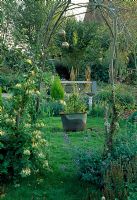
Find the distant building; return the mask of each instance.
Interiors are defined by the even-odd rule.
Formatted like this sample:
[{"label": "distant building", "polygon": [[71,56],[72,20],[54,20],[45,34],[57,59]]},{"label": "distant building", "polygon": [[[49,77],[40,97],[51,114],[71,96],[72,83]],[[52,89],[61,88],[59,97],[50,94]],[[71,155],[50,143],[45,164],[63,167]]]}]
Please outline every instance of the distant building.
[{"label": "distant building", "polygon": [[98,22],[102,22],[102,17],[98,10],[91,10],[88,6],[84,19],[85,22],[93,21]]},{"label": "distant building", "polygon": [[[102,16],[99,10],[94,8],[94,6],[92,9],[91,5],[87,7],[87,9],[84,19],[84,21],[90,22],[88,21],[102,22],[103,22]],[[104,0],[103,4],[104,3],[106,3],[106,4],[110,1],[108,0]]]}]

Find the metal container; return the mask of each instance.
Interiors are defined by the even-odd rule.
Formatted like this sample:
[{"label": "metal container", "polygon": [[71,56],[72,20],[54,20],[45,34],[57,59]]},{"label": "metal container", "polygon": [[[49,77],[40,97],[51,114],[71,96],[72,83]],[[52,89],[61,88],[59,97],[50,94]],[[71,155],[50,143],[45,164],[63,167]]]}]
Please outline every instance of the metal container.
[{"label": "metal container", "polygon": [[83,131],[86,127],[87,115],[86,111],[85,113],[72,113],[64,114],[66,113],[61,113],[61,118],[64,131],[68,132],[69,131]]}]

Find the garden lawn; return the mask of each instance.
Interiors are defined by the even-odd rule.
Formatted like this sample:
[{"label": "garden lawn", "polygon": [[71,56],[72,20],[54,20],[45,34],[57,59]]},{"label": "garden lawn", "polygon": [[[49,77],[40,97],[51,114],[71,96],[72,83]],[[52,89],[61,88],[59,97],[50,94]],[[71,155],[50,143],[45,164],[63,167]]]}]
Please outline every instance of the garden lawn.
[{"label": "garden lawn", "polygon": [[18,184],[18,183],[8,187],[5,192],[5,195],[1,195],[1,199],[8,200],[29,200],[33,199],[42,200],[86,200],[89,198],[89,193],[93,198],[90,199],[96,200],[100,199],[100,195],[93,186],[87,184],[83,184],[79,179],[78,181],[77,172],[77,168],[75,164],[75,155],[80,148],[84,148],[86,149],[91,148],[99,150],[103,149],[104,140],[103,131],[104,133],[103,122],[103,118],[93,118],[89,116],[87,126],[87,130],[83,132],[77,132],[69,133],[65,134],[62,129],[62,126],[60,117],[50,117],[52,118],[45,117],[45,119],[47,126],[45,129],[45,136],[49,142],[49,162],[50,170],[45,172],[43,176],[34,175],[25,179]]}]

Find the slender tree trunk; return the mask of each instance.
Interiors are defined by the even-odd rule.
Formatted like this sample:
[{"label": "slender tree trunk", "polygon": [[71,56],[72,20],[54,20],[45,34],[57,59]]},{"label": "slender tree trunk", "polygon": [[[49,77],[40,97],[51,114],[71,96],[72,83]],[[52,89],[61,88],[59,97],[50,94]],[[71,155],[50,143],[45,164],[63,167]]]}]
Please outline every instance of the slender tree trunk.
[{"label": "slender tree trunk", "polygon": [[117,126],[118,118],[118,114],[115,102],[115,94],[113,90],[112,92],[112,117],[111,119],[109,131],[107,143],[107,150],[110,154],[112,152],[113,148],[113,140]]},{"label": "slender tree trunk", "polygon": [[111,90],[111,120],[109,124],[108,115],[106,115],[106,125],[107,123],[109,127],[106,126],[106,138],[107,136],[106,142],[106,146],[104,151],[106,155],[111,154],[113,149],[113,142],[114,136],[117,126],[118,118],[118,114],[116,106],[115,88],[115,71],[116,51],[117,33],[117,18],[114,17],[113,22],[113,26],[112,33],[113,31],[112,40],[113,38],[112,45],[112,56],[109,70],[110,74],[110,78]]}]

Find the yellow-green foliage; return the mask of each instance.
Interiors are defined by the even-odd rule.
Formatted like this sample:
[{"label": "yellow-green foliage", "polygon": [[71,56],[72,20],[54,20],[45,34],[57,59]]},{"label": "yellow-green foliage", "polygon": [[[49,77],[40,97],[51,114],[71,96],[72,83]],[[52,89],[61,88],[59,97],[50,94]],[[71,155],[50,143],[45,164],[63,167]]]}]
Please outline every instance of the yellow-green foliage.
[{"label": "yellow-green foliage", "polygon": [[67,113],[74,113],[81,112],[85,112],[87,108],[86,105],[86,104],[83,99],[82,99],[78,93],[72,93],[66,101],[66,105],[65,109]]},{"label": "yellow-green foliage", "polygon": [[63,100],[64,98],[64,89],[62,85],[61,84],[60,78],[57,76],[56,76],[51,87],[51,95],[52,99],[57,100]]}]

